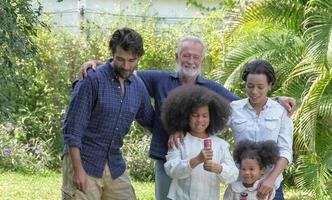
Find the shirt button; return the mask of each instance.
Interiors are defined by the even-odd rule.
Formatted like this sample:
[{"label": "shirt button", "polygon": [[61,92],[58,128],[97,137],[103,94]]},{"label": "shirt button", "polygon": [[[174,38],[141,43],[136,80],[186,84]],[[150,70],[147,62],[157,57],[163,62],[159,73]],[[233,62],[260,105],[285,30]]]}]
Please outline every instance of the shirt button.
[{"label": "shirt button", "polygon": [[118,128],[114,128],[117,130],[118,130]]},{"label": "shirt button", "polygon": [[120,89],[120,86],[117,87]]}]

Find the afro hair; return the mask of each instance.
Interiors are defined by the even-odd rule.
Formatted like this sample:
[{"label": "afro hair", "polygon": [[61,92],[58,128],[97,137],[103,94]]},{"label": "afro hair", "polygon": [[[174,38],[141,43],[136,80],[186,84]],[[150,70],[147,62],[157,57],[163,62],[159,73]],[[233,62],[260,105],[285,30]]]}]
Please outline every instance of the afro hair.
[{"label": "afro hair", "polygon": [[192,86],[185,85],[187,86],[181,86],[174,89],[170,92],[168,96],[163,103],[161,115],[161,119],[164,128],[169,135],[178,131],[182,131],[185,133],[189,131],[189,118],[192,112],[193,112],[200,107],[204,106],[208,106],[209,109],[210,121],[209,125],[206,130],[208,134],[212,134],[216,133],[220,131],[224,128],[230,114],[230,109],[229,102],[218,94],[208,88],[196,85],[190,85]]}]

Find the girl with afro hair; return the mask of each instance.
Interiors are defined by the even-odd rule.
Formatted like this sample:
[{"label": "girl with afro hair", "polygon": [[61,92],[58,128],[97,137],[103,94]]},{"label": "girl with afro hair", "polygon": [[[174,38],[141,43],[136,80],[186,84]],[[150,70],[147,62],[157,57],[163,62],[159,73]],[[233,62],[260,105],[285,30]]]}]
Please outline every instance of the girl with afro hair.
[{"label": "girl with afro hair", "polygon": [[[257,190],[258,186],[261,181],[264,174],[267,166],[271,165],[275,165],[279,157],[279,148],[276,142],[269,140],[261,142],[256,142],[248,140],[241,140],[237,145],[234,151],[233,156],[235,161],[240,167],[240,180],[237,181],[229,185],[224,194],[223,200],[239,200],[243,199],[254,200],[258,199],[257,194]],[[275,189],[270,195],[265,197],[264,200],[272,200],[275,195]]]},{"label": "girl with afro hair", "polygon": [[[216,93],[204,87],[195,85],[193,86],[181,86],[171,91],[167,98],[163,103],[161,118],[165,131],[171,134],[179,130],[183,130],[185,134],[182,144],[169,150],[166,157],[165,170],[168,175],[172,178],[170,189],[167,197],[171,199],[192,200],[218,200],[220,192],[220,183],[228,184],[234,182],[238,176],[238,170],[229,151],[229,144],[215,135],[224,128],[230,114],[229,102]],[[211,147],[204,149],[204,140],[208,138],[211,142]]]}]

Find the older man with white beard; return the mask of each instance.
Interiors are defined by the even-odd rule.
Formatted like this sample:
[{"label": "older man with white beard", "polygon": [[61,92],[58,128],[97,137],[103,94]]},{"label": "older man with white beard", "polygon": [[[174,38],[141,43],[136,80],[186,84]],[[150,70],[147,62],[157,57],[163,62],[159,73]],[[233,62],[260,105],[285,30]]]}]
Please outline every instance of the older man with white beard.
[{"label": "older man with white beard", "polygon": [[[168,199],[167,196],[171,182],[171,178],[166,173],[164,169],[165,157],[167,153],[169,136],[162,127],[160,119],[160,112],[163,100],[164,100],[172,89],[182,85],[190,85],[197,84],[208,88],[216,92],[230,101],[236,100],[240,99],[221,85],[210,80],[205,79],[200,75],[205,53],[205,45],[200,39],[193,37],[185,37],[179,41],[175,55],[177,68],[177,72],[157,71],[145,71],[137,72],[137,74],[144,82],[151,97],[153,97],[155,101],[155,120],[153,128],[153,134],[149,152],[150,157],[156,160],[155,165],[155,184],[156,200],[163,200]],[[174,140],[170,140],[171,143]]]},{"label": "older man with white beard", "polygon": [[[162,127],[160,117],[160,113],[163,101],[172,89],[182,85],[188,85],[197,84],[208,88],[214,91],[230,101],[236,100],[240,99],[220,84],[210,80],[205,79],[200,75],[202,66],[204,59],[206,48],[203,42],[198,38],[189,36],[183,38],[178,42],[175,57],[176,58],[177,72],[159,71],[155,70],[139,71],[136,73],[143,81],[151,97],[154,98],[155,108],[155,117],[153,128],[153,134],[149,152],[149,156],[155,160],[155,184],[156,200],[163,200],[168,199],[167,196],[171,182],[171,178],[166,173],[164,169],[165,157],[168,150],[168,146],[172,146],[178,134],[174,134],[169,140],[169,136]],[[284,107],[291,112],[293,112],[295,108],[295,100],[292,98],[279,98],[279,100]],[[94,70],[100,62],[96,61],[89,61],[82,66],[80,72],[80,76],[85,76],[87,69],[92,67]]]}]

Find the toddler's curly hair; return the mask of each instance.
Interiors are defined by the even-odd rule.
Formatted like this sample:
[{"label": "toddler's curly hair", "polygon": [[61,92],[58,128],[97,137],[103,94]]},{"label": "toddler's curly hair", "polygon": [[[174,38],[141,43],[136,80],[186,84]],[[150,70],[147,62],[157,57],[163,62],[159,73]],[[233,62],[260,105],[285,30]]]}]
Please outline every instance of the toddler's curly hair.
[{"label": "toddler's curly hair", "polygon": [[279,154],[279,148],[275,142],[271,140],[264,141],[260,142],[256,142],[248,140],[242,140],[237,144],[233,153],[234,161],[240,165],[241,165],[241,161],[244,159],[253,159],[257,160],[258,164],[259,164],[260,168],[264,168],[270,165],[276,164],[277,161],[280,155]]}]

